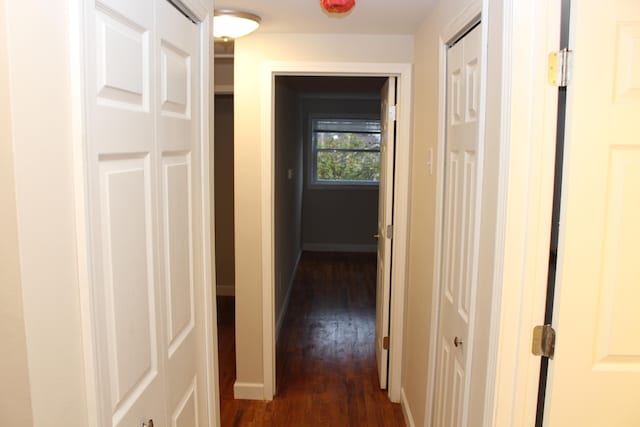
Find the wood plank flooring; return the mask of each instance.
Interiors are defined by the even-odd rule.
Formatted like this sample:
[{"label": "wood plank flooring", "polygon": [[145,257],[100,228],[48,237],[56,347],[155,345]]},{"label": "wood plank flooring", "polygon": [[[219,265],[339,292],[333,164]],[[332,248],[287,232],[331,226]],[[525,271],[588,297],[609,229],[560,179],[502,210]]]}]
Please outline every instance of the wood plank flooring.
[{"label": "wood plank flooring", "polygon": [[391,403],[385,390],[379,390],[374,348],[375,328],[375,298],[376,254],[342,254],[305,252],[303,256],[293,285],[289,306],[277,347],[277,395],[272,402],[233,400],[233,384],[235,377],[234,315],[234,298],[218,297],[219,346],[221,407],[222,426],[275,426],[280,427],[333,426],[405,426],[400,405]]}]

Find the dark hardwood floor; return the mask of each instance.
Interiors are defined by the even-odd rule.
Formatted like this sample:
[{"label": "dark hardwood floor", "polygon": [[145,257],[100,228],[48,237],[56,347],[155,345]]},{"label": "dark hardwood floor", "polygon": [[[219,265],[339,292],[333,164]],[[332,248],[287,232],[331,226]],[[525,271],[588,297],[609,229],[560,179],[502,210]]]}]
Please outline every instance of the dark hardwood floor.
[{"label": "dark hardwood floor", "polygon": [[375,302],[376,254],[346,254],[305,252],[303,256],[293,286],[288,311],[285,317],[277,348],[277,394],[273,402],[233,400],[233,385],[235,374],[234,317],[234,299],[230,297],[218,297],[220,386],[222,426],[293,426],[297,427],[316,426],[405,426],[400,405],[390,403],[385,390],[379,390],[374,346],[375,328]]}]

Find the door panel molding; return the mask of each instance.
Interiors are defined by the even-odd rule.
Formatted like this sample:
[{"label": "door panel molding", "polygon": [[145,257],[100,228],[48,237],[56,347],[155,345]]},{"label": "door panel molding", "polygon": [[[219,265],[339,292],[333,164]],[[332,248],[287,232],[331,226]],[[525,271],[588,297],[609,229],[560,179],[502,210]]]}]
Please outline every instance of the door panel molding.
[{"label": "door panel molding", "polygon": [[[183,182],[182,170],[172,169],[165,171],[165,161],[191,159],[190,154],[170,148],[163,153],[140,142],[147,141],[160,107],[159,84],[160,41],[155,31],[154,13],[148,13],[149,7],[168,9],[162,0],[152,0],[132,3],[125,0],[77,0],[70,12],[72,52],[76,55],[71,68],[76,94],[73,105],[74,125],[74,171],[76,199],[78,264],[88,415],[87,425],[93,427],[132,422],[123,411],[122,405],[139,393],[137,385],[148,382],[149,373],[160,372],[171,357],[168,347],[151,357],[147,374],[132,372],[125,376],[135,379],[134,386],[121,391],[120,402],[111,418],[111,404],[105,405],[104,365],[99,361],[108,350],[104,345],[96,322],[104,316],[94,284],[106,271],[101,258],[93,255],[95,226],[106,227],[104,206],[96,211],[96,202],[101,205],[114,198],[93,194],[97,163],[108,174],[119,167],[122,172],[118,189],[120,207],[127,205],[127,194],[142,191],[136,183],[143,179],[146,193],[153,193],[145,214],[153,232],[198,227],[200,235],[186,244],[195,251],[185,258],[181,254],[163,252],[157,241],[147,251],[148,262],[159,267],[167,261],[180,270],[180,281],[190,275],[187,287],[196,288],[200,298],[191,296],[174,307],[173,357],[181,357],[183,347],[198,348],[198,370],[204,373],[203,378],[193,382],[194,391],[176,420],[179,425],[191,425],[190,413],[213,426],[219,425],[219,409],[217,383],[217,333],[213,300],[210,238],[211,232],[211,206],[209,192],[209,131],[213,54],[209,18],[214,14],[211,1],[189,0],[183,3],[193,3],[193,15],[199,17],[199,24],[193,24],[197,41],[196,60],[168,61],[172,80],[167,87],[168,105],[182,118],[189,119],[192,112],[202,118],[191,130],[193,144],[198,150],[197,164],[186,166],[188,175],[199,181],[194,188],[190,182],[188,198],[195,206],[186,213],[172,208],[166,224],[162,221],[164,207],[161,202],[170,192],[171,183]],[[161,298],[145,311],[159,319],[158,328],[165,329],[171,319],[165,317],[166,289],[170,281],[162,282],[163,271],[149,277]],[[200,304],[203,319],[198,324],[198,337],[193,336],[194,304]],[[123,73],[108,64],[122,58],[135,73]],[[192,73],[193,65],[197,81],[183,92],[185,74]],[[95,120],[92,108],[110,116],[108,120]],[[112,125],[126,119],[126,114],[137,117],[121,127]],[[119,222],[123,227],[135,220],[120,214]],[[141,404],[146,412],[157,403],[144,400]],[[189,387],[180,380],[176,392],[183,393]],[[169,409],[163,408],[158,418],[170,417]],[[189,403],[198,396],[200,402],[195,405]],[[197,87],[197,98],[193,97],[192,87]],[[146,165],[143,169],[137,164],[129,165],[133,161]],[[114,256],[126,257],[114,249]],[[125,129],[132,129],[134,133],[127,135]],[[136,248],[124,247],[125,252]]]}]

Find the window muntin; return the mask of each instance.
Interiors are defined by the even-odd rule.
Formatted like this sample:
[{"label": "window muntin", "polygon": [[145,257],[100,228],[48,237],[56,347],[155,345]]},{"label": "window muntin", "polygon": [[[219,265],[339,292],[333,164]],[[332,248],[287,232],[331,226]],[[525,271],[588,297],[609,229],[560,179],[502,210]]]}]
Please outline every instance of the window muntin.
[{"label": "window muntin", "polygon": [[363,119],[312,119],[312,184],[323,185],[377,185],[380,177],[380,158],[381,132],[379,120]]}]

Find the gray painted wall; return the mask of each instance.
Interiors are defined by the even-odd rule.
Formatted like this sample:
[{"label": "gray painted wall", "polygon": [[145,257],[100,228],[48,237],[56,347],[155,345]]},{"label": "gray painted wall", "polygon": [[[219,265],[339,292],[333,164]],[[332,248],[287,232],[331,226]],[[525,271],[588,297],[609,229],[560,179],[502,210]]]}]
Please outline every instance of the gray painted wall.
[{"label": "gray painted wall", "polygon": [[215,104],[214,149],[214,191],[215,209],[214,213],[215,227],[215,262],[217,295],[234,295],[235,277],[234,220],[234,147],[233,112],[234,104],[232,95],[215,95]]},{"label": "gray painted wall", "polygon": [[357,97],[345,98],[338,95],[328,96],[316,96],[302,97],[300,102],[303,119],[303,137],[305,161],[305,180],[302,209],[302,231],[303,249],[308,250],[341,251],[376,251],[376,241],[373,237],[377,229],[378,187],[320,189],[309,187],[310,174],[308,170],[311,144],[310,137],[310,120],[313,115],[368,117],[380,118],[380,97]]},{"label": "gray painted wall", "polygon": [[295,89],[283,78],[277,77],[275,88],[275,210],[274,214],[275,224],[275,279],[276,319],[278,319],[278,331],[281,324],[281,319],[286,307],[286,301],[292,284],[295,271],[301,252],[302,184],[303,186],[302,157],[302,146],[300,142],[300,117],[298,107],[298,98]]}]

